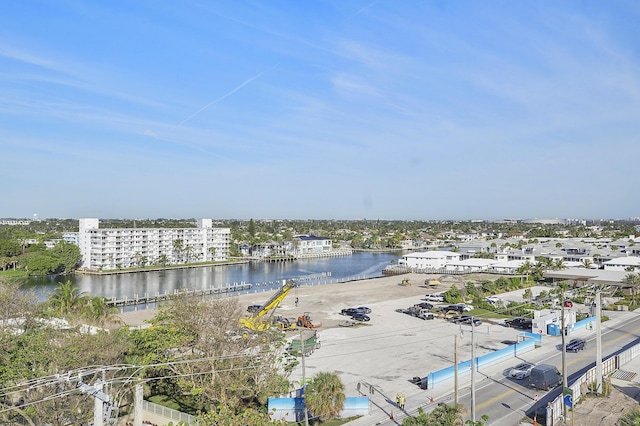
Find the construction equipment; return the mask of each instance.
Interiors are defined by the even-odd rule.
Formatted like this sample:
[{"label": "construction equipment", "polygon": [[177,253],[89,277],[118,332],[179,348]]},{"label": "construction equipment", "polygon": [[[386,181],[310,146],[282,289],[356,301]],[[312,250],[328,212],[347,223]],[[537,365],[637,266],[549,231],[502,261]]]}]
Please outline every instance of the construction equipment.
[{"label": "construction equipment", "polygon": [[[297,287],[297,283],[293,280],[289,280],[284,282],[283,286],[257,310],[253,312],[251,317],[240,319],[240,326],[248,330],[255,331],[263,331],[267,330],[273,326],[273,321],[271,317],[281,302],[293,288]],[[289,326],[285,329],[290,329],[290,323]],[[278,324],[278,328],[284,329],[286,328],[281,328]],[[270,314],[269,316],[265,317],[266,314]]]},{"label": "construction equipment", "polygon": [[275,316],[272,321],[272,325],[284,331],[295,330],[297,327],[296,318],[288,318],[280,316]]},{"label": "construction equipment", "polygon": [[323,325],[320,323],[314,324],[311,319],[310,314],[310,312],[304,312],[304,314],[298,317],[297,322],[297,327],[314,328],[320,327]]}]

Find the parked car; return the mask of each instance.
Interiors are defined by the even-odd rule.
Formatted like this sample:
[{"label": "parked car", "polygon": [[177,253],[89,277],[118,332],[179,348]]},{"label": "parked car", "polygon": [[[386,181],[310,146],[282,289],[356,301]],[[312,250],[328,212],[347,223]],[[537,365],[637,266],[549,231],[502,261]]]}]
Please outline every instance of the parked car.
[{"label": "parked car", "polygon": [[427,301],[436,302],[444,302],[444,295],[443,295],[439,293],[435,294],[428,294],[425,296],[425,300]]},{"label": "parked car", "polygon": [[521,317],[515,317],[517,318],[508,319],[504,321],[504,326],[506,327],[510,327],[524,329],[531,329],[532,327],[532,319]]},{"label": "parked car", "polygon": [[358,313],[365,313],[361,311],[354,307],[348,307],[350,308],[345,308],[341,310],[340,314],[343,315],[348,316],[352,316]]},{"label": "parked car", "polygon": [[458,313],[462,314],[464,311],[463,307],[458,305],[447,305],[449,306],[445,306],[441,307],[441,312],[446,313],[452,311],[458,312]]},{"label": "parked car", "polygon": [[429,309],[429,310],[433,308],[433,304],[426,302],[420,302],[422,303],[415,304],[414,307],[422,309]]},{"label": "parked car", "polygon": [[574,352],[574,353],[579,351],[585,349],[586,345],[586,341],[583,339],[575,338],[577,339],[573,339],[568,343],[566,344],[565,348],[567,352]]},{"label": "parked car", "polygon": [[471,325],[472,320],[474,326],[478,326],[482,324],[482,321],[479,319],[469,315],[463,315],[459,318],[458,322],[463,324],[467,324]]},{"label": "parked car", "polygon": [[352,316],[352,318],[353,320],[363,322],[370,321],[370,317],[367,314],[363,313],[357,313]]},{"label": "parked car", "polygon": [[256,304],[248,306],[247,311],[251,313],[255,313],[259,311],[262,307],[263,306],[259,304]]},{"label": "parked car", "polygon": [[366,307],[349,307],[351,308],[346,308],[341,310],[340,314],[343,315],[349,316],[353,316],[357,314],[367,314],[371,313],[371,309]]},{"label": "parked car", "polygon": [[492,304],[498,304],[503,302],[502,298],[501,298],[497,296],[489,296],[485,298],[485,301]]},{"label": "parked car", "polygon": [[535,364],[527,363],[521,363],[512,368],[509,373],[510,377],[520,380],[524,379],[530,376],[531,371]]},{"label": "parked car", "polygon": [[573,307],[573,302],[570,300],[565,300],[564,305],[564,307]]},{"label": "parked car", "polygon": [[461,307],[464,312],[468,312],[474,309],[475,308],[471,305],[470,305],[463,303],[459,303],[454,305],[457,306]]}]

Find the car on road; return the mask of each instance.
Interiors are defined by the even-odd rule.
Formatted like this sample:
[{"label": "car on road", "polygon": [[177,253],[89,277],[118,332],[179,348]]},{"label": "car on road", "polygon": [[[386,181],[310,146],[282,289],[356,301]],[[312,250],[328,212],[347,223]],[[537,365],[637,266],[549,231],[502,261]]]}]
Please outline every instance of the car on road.
[{"label": "car on road", "polygon": [[520,380],[524,379],[530,376],[531,371],[535,365],[530,363],[521,363],[512,368],[509,372],[509,376],[515,379]]},{"label": "car on road", "polygon": [[444,295],[439,293],[435,294],[428,294],[425,296],[425,300],[431,302],[444,302]]},{"label": "car on road", "polygon": [[532,327],[532,319],[521,317],[515,317],[517,318],[508,319],[504,321],[504,326],[507,327],[517,328],[524,329],[531,329]]},{"label": "car on road", "polygon": [[370,321],[370,317],[367,314],[363,313],[357,313],[352,316],[352,319],[355,321],[365,322]]},{"label": "car on road", "polygon": [[583,339],[575,338],[577,339],[573,339],[568,343],[566,344],[565,348],[567,352],[573,352],[575,353],[581,350],[584,350],[586,346],[586,341]]},{"label": "car on road", "polygon": [[558,369],[552,365],[542,364],[532,368],[529,377],[529,385],[541,390],[547,390],[554,388],[562,383],[562,376]]},{"label": "car on road", "polygon": [[564,307],[573,307],[573,302],[570,300],[565,300],[564,305]]}]

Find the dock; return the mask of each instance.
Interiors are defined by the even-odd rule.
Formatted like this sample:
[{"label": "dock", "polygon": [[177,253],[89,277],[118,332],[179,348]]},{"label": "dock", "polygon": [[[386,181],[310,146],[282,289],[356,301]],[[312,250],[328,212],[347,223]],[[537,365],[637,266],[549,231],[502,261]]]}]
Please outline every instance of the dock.
[{"label": "dock", "polygon": [[110,306],[121,308],[128,306],[148,305],[170,300],[173,298],[187,295],[197,297],[238,294],[240,292],[249,291],[253,286],[251,283],[241,283],[236,283],[225,286],[213,287],[206,289],[186,289],[188,288],[176,289],[171,292],[157,293],[153,295],[146,294],[142,295],[133,295],[133,297],[124,297],[119,299],[114,297],[105,302]]}]

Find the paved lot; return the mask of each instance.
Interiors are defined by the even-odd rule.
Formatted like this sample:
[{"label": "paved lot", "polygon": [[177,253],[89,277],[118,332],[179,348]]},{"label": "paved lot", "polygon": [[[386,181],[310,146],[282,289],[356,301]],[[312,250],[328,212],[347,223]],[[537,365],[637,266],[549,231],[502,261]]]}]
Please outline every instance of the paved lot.
[{"label": "paved lot", "polygon": [[[434,390],[423,390],[409,381],[414,376],[425,377],[431,372],[454,365],[454,340],[457,335],[459,361],[470,359],[471,328],[450,323],[442,319],[423,320],[395,311],[399,308],[406,308],[423,300],[426,293],[445,291],[450,284],[446,284],[435,289],[423,284],[430,277],[422,274],[409,274],[345,283],[298,288],[285,298],[278,310],[279,315],[294,317],[309,311],[314,322],[323,324],[319,329],[321,347],[305,360],[305,377],[311,377],[321,371],[335,372],[340,376],[345,386],[347,396],[357,396],[362,393],[371,395],[371,414],[349,424],[356,426],[362,426],[382,423],[389,420],[396,393],[403,392],[406,397],[406,407],[412,410],[429,404],[429,400],[452,402],[452,386],[439,386]],[[476,329],[477,356],[500,349],[517,340],[519,331],[486,321]],[[362,305],[372,308],[371,321],[352,327],[338,326],[346,318],[338,313],[343,308]],[[272,292],[238,296],[241,306],[264,302]],[[151,317],[152,311],[122,314],[126,324],[136,325]],[[522,360],[536,362],[545,355],[544,351],[555,351],[555,345],[546,344],[543,348],[524,355]],[[514,362],[506,362],[487,369],[486,374],[505,374]],[[522,291],[502,295],[505,300],[522,301]],[[301,365],[290,376],[291,381],[301,381],[303,374]],[[461,376],[459,385],[461,389],[469,386],[469,377]],[[401,286],[403,278],[411,279],[412,286]],[[534,296],[546,288],[533,288]],[[610,313],[614,321],[619,313]],[[494,279],[498,277],[488,275],[483,278]]]}]

